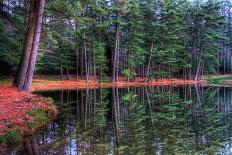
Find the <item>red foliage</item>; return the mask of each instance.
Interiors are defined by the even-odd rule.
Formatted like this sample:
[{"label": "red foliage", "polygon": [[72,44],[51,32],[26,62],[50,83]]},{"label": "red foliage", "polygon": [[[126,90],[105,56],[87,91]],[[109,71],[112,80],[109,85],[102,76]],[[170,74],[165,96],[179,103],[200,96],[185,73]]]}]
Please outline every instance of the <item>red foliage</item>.
[{"label": "red foliage", "polygon": [[50,110],[50,107],[43,103],[45,102],[44,98],[30,93],[20,92],[14,87],[0,85],[0,135],[4,133],[7,129],[10,126],[14,124],[21,129],[21,130],[25,135],[29,129],[27,128],[26,124],[34,119],[33,117],[28,115],[27,112],[28,111],[32,110],[32,107],[35,106],[43,109]]}]

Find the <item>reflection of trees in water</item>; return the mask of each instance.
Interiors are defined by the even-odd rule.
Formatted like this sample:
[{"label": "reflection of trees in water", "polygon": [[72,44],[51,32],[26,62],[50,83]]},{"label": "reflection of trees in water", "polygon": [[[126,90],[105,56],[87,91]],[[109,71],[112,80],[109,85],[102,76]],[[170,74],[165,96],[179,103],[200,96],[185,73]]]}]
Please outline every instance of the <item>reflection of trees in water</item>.
[{"label": "reflection of trees in water", "polygon": [[177,87],[173,86],[141,87],[120,88],[85,90],[52,92],[43,94],[55,99],[60,108],[61,112],[58,119],[51,122],[43,132],[36,138],[31,136],[25,140],[26,148],[29,154],[38,155],[49,154],[75,154],[79,153],[86,154],[105,154],[109,153],[116,154],[187,154],[191,153],[204,154],[214,154],[218,152],[225,153],[224,147],[230,148],[231,128],[231,101],[232,89],[228,88],[204,88],[197,86],[187,86]]},{"label": "reflection of trees in water", "polygon": [[[231,97],[225,98],[225,90],[222,94],[221,91],[224,89],[214,88],[210,88],[200,89],[200,87],[196,87],[196,92],[200,92],[200,95],[196,95],[193,99],[190,110],[191,110],[189,122],[189,134],[191,141],[191,145],[194,151],[198,153],[205,153],[209,154],[220,153],[224,154],[227,151],[225,147],[230,140],[231,134],[231,118],[230,113],[232,112],[228,109],[231,109]],[[231,90],[226,93],[231,94]],[[229,98],[229,103],[228,101]]]},{"label": "reflection of trees in water", "polygon": [[119,144],[122,145],[124,147],[124,151],[128,153],[126,154],[145,154],[145,145],[146,147],[145,140],[145,105],[143,104],[138,103],[136,99],[137,97],[138,96],[130,92],[129,93],[123,96],[124,101],[126,104],[128,110],[127,113],[127,118],[126,116],[123,120],[124,132],[122,140],[123,141]]}]

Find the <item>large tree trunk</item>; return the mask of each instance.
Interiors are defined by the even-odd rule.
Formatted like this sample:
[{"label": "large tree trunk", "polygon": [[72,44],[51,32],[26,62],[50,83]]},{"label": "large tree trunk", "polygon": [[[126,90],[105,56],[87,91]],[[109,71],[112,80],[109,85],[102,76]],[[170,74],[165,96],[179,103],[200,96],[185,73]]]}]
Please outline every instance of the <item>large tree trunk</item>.
[{"label": "large tree trunk", "polygon": [[41,31],[43,14],[44,10],[45,0],[32,0],[30,3],[30,10],[28,24],[27,29],[27,33],[25,39],[23,55],[23,57],[17,77],[17,84],[19,91],[24,91],[29,92],[32,81],[32,79],[34,71],[36,59],[39,46],[40,37]]},{"label": "large tree trunk", "polygon": [[37,54],[39,47],[40,38],[41,34],[42,22],[44,10],[45,2],[45,0],[40,0],[39,2],[39,6],[38,10],[36,23],[34,35],[33,44],[31,54],[29,66],[27,73],[27,78],[24,85],[24,89],[27,93],[28,92],[30,91],[30,87],[32,83],[33,73],[34,73],[35,65]]},{"label": "large tree trunk", "polygon": [[36,20],[37,13],[38,1],[36,0],[32,0],[30,3],[30,7],[28,20],[27,27],[27,31],[25,36],[24,47],[21,60],[17,75],[16,74],[16,79],[14,82],[14,84],[18,86],[19,91],[21,91],[23,90],[24,82],[26,78],[26,75],[30,59],[31,49],[32,51],[32,46],[34,35]]}]

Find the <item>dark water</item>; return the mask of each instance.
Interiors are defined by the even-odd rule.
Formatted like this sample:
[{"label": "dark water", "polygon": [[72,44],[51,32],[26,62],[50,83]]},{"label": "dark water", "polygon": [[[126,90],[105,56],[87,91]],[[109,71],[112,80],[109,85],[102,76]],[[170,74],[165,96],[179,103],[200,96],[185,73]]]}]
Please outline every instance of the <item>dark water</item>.
[{"label": "dark water", "polygon": [[155,154],[159,155],[164,154],[232,154],[232,88],[214,87],[182,86],[164,86],[160,87],[134,87],[122,88],[78,90],[67,90],[47,92],[38,92],[42,95],[53,98],[61,111],[57,119],[51,122],[40,132],[34,136],[26,138],[20,146],[8,149],[7,154],[18,155],[51,155],[55,154],[60,155],[80,155],[85,154],[90,155],[94,154],[103,155],[145,154],[150,155]]}]

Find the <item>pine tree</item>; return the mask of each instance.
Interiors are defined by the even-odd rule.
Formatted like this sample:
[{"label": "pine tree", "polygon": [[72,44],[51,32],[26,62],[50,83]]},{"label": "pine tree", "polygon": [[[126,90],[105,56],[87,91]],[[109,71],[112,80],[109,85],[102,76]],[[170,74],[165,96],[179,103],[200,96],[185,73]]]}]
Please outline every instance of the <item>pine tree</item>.
[{"label": "pine tree", "polygon": [[136,75],[136,67],[144,63],[145,59],[144,39],[143,26],[143,18],[142,5],[142,1],[138,0],[133,0],[135,1],[131,1],[128,5],[128,12],[126,17],[127,19],[127,27],[126,25],[127,32],[126,39],[126,43],[128,58],[128,66],[127,70],[124,71],[124,74],[128,76],[128,81],[130,77],[131,78],[134,78]]}]

